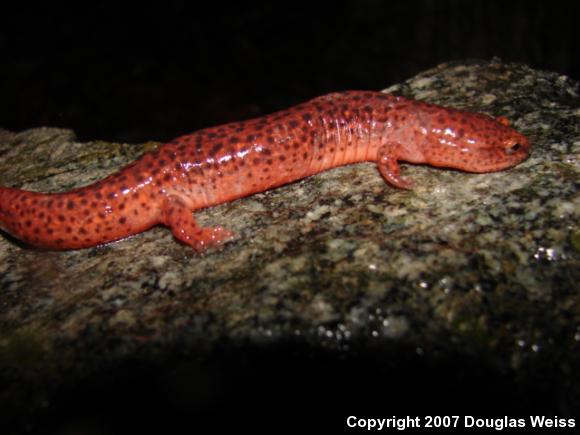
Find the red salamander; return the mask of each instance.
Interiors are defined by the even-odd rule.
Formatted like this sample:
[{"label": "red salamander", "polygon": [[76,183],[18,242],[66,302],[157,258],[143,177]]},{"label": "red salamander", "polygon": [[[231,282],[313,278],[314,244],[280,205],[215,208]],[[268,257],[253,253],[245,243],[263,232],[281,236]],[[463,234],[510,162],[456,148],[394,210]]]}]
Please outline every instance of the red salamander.
[{"label": "red salamander", "polygon": [[199,251],[230,239],[233,234],[221,227],[200,227],[193,216],[193,211],[264,191],[332,168],[357,162],[375,161],[385,182],[399,188],[409,189],[412,182],[400,177],[399,161],[453,168],[478,173],[502,170],[516,165],[527,157],[530,147],[527,138],[510,127],[507,120],[411,100],[378,92],[348,91],[322,96],[285,110],[258,118],[205,129],[183,136],[163,145],[112,175],[91,185],[62,193],[40,193],[0,187],[0,229],[32,246],[56,250],[85,248],[103,244],[139,233],[159,224],[169,227],[176,239]]}]

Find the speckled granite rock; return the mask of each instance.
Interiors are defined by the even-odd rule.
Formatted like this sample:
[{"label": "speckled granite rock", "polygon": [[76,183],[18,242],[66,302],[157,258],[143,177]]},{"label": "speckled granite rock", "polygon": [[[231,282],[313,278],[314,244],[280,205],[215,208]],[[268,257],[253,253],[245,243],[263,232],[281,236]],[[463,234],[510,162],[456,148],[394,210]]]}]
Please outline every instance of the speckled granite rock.
[{"label": "speckled granite rock", "polygon": [[[580,403],[580,385],[575,365],[580,361],[580,200],[578,195],[580,135],[579,85],[566,77],[496,60],[443,64],[386,91],[434,103],[505,116],[535,143],[529,160],[509,171],[478,175],[405,164],[406,174],[416,182],[412,192],[387,187],[372,164],[359,164],[333,170],[296,183],[198,213],[200,222],[223,224],[236,232],[238,238],[223,249],[200,256],[174,241],[168,231],[162,227],[109,246],[72,252],[38,252],[21,247],[4,237],[0,238],[0,368],[5,382],[1,397],[16,413],[36,415],[42,407],[50,409],[63,386],[81,386],[85,379],[134,361],[179,361],[179,368],[196,358],[219,363],[216,348],[236,358],[289,343],[314,365],[323,350],[326,365],[368,352],[375,364],[405,373],[405,364],[424,368],[421,361],[446,361],[448,373],[463,373],[450,382],[460,383],[477,371],[478,364],[509,378],[524,397],[531,382],[542,392],[541,379],[547,379],[558,397],[551,411],[565,413]],[[15,133],[0,131],[0,184],[53,192],[80,186],[105,176],[156,144],[77,143],[73,132],[49,127]],[[295,361],[282,350],[267,362]],[[440,376],[436,370],[422,373],[426,378]],[[476,361],[466,370],[462,357]],[[364,362],[349,368],[365,370]],[[202,393],[189,390],[188,397]]]}]

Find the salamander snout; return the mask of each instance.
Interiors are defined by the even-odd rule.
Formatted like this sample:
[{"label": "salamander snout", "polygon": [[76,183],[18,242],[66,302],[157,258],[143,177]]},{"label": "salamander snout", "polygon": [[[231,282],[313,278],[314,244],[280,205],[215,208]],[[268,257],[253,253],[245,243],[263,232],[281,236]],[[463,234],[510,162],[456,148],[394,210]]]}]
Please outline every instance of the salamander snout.
[{"label": "salamander snout", "polygon": [[478,138],[478,145],[471,148],[471,158],[469,164],[461,169],[473,172],[491,172],[506,169],[515,166],[523,161],[528,157],[531,146],[528,138],[512,128],[498,123],[496,130],[491,132],[488,129],[483,135]]},{"label": "salamander snout", "polygon": [[516,165],[523,161],[528,157],[531,146],[527,137],[510,127],[498,123],[495,131],[491,132],[487,131],[480,139],[479,147],[473,147],[473,154],[472,167],[466,170],[474,172],[488,172],[502,170]]}]

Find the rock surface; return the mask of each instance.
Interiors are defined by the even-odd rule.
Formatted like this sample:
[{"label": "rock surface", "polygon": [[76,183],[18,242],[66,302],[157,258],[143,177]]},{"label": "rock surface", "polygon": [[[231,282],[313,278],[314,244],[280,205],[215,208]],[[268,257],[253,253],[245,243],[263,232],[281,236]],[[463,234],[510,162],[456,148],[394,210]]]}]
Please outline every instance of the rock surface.
[{"label": "rock surface", "polygon": [[[244,397],[253,387],[265,402],[282,391],[291,392],[294,403],[282,405],[280,413],[302,403],[343,403],[346,412],[369,412],[368,406],[379,404],[384,417],[397,409],[412,415],[430,409],[438,394],[428,388],[452,391],[451,404],[472,403],[463,408],[473,414],[483,409],[505,414],[488,401],[519,403],[518,411],[532,411],[532,399],[541,401],[540,410],[567,415],[580,406],[580,382],[576,371],[580,358],[580,200],[578,195],[580,144],[579,84],[563,76],[496,60],[444,63],[386,91],[443,105],[504,116],[533,141],[532,157],[514,169],[492,174],[472,174],[404,164],[406,175],[416,182],[414,191],[400,191],[385,185],[373,164],[362,164],[336,169],[284,187],[196,213],[201,223],[226,226],[238,235],[235,241],[201,256],[174,241],[167,229],[159,228],[108,246],[71,252],[39,252],[22,247],[3,236],[0,240],[0,366],[3,408],[11,410],[17,425],[30,424],[36,429],[50,414],[54,428],[69,427],[67,407],[79,397],[93,396],[95,384],[109,385],[99,393],[114,402],[119,378],[143,385],[154,379],[166,394],[158,401],[197,409],[202,416],[211,406],[226,407],[231,397]],[[40,128],[17,133],[0,131],[0,185],[43,191],[61,191],[88,184],[114,171],[157,144],[78,143],[70,130]],[[379,403],[369,398],[373,389],[390,392]],[[347,404],[361,400],[367,408],[350,411]],[[476,391],[480,397],[473,403],[463,394]],[[419,375],[427,387],[417,390]],[[317,396],[312,398],[308,385],[315,387]],[[332,422],[344,428],[342,416]],[[135,387],[119,381],[125,391]]]}]

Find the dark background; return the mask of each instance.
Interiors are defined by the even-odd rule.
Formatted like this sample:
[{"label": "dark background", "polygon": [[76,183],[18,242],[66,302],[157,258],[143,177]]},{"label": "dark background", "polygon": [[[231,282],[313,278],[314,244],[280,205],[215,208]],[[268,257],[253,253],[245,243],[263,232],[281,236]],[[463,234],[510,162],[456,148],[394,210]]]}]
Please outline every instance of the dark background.
[{"label": "dark background", "polygon": [[[288,106],[327,92],[348,89],[382,89],[449,60],[498,57],[580,78],[579,31],[580,1],[374,0],[315,2],[202,2],[177,0],[130,4],[113,1],[14,5],[0,14],[0,128],[16,131],[41,126],[72,128],[82,140],[99,139],[130,142],[161,141],[211,125],[252,117]],[[272,429],[293,425],[305,430],[304,416],[317,416],[320,427],[344,429],[344,422],[335,416],[346,412],[370,416],[475,413],[491,416],[572,413],[562,398],[561,384],[549,377],[550,365],[531,368],[527,373],[537,374],[521,384],[516,375],[478,358],[444,353],[442,360],[429,361],[363,351],[338,357],[335,353],[282,345],[258,349],[232,349],[227,343],[202,362],[179,354],[162,361],[131,361],[59,389],[43,415],[14,417],[40,433],[63,433],[63,428],[81,428],[86,433],[143,433],[149,427],[160,433],[183,422],[193,434],[202,418],[219,426],[252,428],[272,422]]]},{"label": "dark background", "polygon": [[125,3],[117,1],[23,4],[1,14],[0,39],[0,127],[15,131],[37,126],[72,127],[82,140],[100,139],[133,142],[152,140],[164,141],[206,126],[252,117],[279,109],[327,92],[348,89],[382,89],[445,61],[498,56],[507,61],[514,61],[580,78],[580,57],[578,52],[580,1],[407,0],[403,1],[370,0],[319,2],[204,2],[178,0],[158,2]]}]

